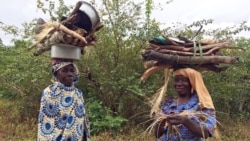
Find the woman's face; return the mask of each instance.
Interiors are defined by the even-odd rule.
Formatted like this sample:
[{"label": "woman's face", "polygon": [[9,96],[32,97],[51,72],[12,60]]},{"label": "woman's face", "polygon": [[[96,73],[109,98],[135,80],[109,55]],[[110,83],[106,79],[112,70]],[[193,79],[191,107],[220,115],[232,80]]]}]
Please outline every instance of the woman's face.
[{"label": "woman's face", "polygon": [[66,86],[72,86],[74,78],[75,78],[76,72],[74,67],[71,63],[70,65],[68,65],[58,70],[55,74],[56,77],[58,81]]},{"label": "woman's face", "polygon": [[184,75],[177,75],[175,76],[174,77],[174,87],[176,91],[179,96],[184,96],[191,95],[191,89],[192,87],[190,82],[188,78],[183,76]]}]

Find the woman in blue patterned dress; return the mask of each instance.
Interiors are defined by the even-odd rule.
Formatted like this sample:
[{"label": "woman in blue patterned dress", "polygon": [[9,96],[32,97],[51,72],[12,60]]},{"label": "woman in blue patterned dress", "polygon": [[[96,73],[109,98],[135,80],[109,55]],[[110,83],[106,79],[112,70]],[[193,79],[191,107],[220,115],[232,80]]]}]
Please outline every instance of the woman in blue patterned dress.
[{"label": "woman in blue patterned dress", "polygon": [[79,73],[77,67],[73,62],[73,60],[67,59],[53,59],[52,64],[53,66],[52,71],[54,78],[54,82],[43,90],[41,98],[39,115],[38,122],[38,133],[37,140],[40,141],[69,141],[67,140],[74,141],[87,141],[89,138],[89,123],[86,115],[84,99],[83,98],[83,94],[81,90],[75,87],[74,83],[77,81]]},{"label": "woman in blue patterned dress", "polygon": [[[162,101],[161,107],[161,111],[167,118],[163,121],[158,124],[155,128],[155,134],[159,141],[201,141],[206,138],[212,137],[214,133],[214,129],[216,125],[216,120],[215,109],[213,104],[212,99],[205,86],[201,74],[197,71],[190,68],[182,68],[174,71],[174,79],[173,84],[178,96],[175,98],[171,98],[167,100]],[[185,112],[191,114],[180,114]]]}]

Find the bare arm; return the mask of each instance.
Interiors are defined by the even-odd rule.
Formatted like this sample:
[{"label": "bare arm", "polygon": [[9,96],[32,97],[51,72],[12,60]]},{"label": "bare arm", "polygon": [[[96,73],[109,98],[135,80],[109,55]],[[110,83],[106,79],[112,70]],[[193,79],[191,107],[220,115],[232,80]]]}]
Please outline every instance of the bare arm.
[{"label": "bare arm", "polygon": [[202,125],[199,125],[195,123],[191,120],[188,118],[183,122],[184,127],[185,126],[193,133],[197,136],[206,138],[210,136],[209,135],[208,131],[206,127]]}]

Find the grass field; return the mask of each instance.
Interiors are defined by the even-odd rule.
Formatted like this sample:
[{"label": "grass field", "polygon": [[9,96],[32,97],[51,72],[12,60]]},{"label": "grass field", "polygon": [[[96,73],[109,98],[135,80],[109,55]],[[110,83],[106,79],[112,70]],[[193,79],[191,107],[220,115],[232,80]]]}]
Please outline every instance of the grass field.
[{"label": "grass field", "polygon": [[[16,105],[12,102],[4,101],[0,99],[0,141],[32,141],[36,140],[36,136],[37,128],[36,120],[28,117],[21,119],[25,120],[21,122],[15,119],[20,119],[20,117],[16,116],[18,112],[19,111],[14,108],[9,108],[14,106]],[[228,120],[222,120],[218,119],[221,121],[220,133],[221,131],[221,140],[224,141],[250,141],[250,121],[246,122],[236,122]],[[122,133],[115,135],[108,132],[105,132],[101,134],[97,135],[91,137],[91,141],[153,141],[157,140],[155,139],[153,134],[145,133],[143,128],[137,127],[131,127],[131,129],[128,129]],[[215,139],[210,139],[206,141],[215,141]]]}]

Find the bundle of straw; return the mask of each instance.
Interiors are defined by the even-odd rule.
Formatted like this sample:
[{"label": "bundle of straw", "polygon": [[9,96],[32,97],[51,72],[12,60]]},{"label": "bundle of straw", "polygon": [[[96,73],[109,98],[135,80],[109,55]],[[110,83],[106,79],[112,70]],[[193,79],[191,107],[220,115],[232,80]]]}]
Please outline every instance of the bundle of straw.
[{"label": "bundle of straw", "polygon": [[[149,125],[149,127],[145,130],[148,132],[152,132],[153,129],[160,123],[165,122],[164,128],[167,128],[168,126],[168,130],[167,133],[170,135],[176,135],[180,136],[180,132],[178,126],[179,125],[171,125],[167,120],[169,117],[170,116],[160,112],[156,114],[155,115],[152,119],[153,121],[153,123]],[[203,139],[204,137],[204,128],[202,124],[201,123],[206,120],[207,120],[209,115],[201,111],[189,111],[185,110],[180,113],[175,115],[183,116],[187,116],[189,118],[194,118],[197,122],[198,120],[201,130],[202,128],[203,134]],[[216,126],[214,129],[214,138],[216,139],[220,139],[220,134],[219,134]],[[220,124],[217,120],[216,122],[219,124]]]}]

